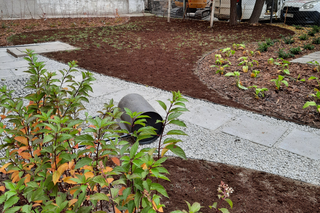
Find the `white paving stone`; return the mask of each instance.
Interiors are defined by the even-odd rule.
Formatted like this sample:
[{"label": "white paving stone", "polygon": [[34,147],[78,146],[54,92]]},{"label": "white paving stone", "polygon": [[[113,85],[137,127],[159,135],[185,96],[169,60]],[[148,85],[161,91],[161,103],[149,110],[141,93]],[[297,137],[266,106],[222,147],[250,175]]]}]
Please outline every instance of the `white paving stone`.
[{"label": "white paving stone", "polygon": [[320,158],[320,136],[316,135],[312,133],[294,129],[289,135],[285,137],[283,141],[279,143],[279,147],[281,148],[300,155],[311,158],[312,159],[319,160]]},{"label": "white paving stone", "polygon": [[222,131],[229,134],[252,141],[256,143],[270,147],[272,147],[274,143],[276,143],[282,135],[286,132],[287,128],[280,126],[275,126],[269,123],[264,121],[260,121],[250,118],[247,116],[242,116],[229,123],[227,126],[223,127]]}]

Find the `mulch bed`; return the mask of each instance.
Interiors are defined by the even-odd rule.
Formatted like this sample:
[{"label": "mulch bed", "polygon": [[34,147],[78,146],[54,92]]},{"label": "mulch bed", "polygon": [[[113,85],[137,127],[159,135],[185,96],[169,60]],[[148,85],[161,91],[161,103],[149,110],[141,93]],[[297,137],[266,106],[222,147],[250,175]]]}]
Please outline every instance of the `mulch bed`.
[{"label": "mulch bed", "polygon": [[[289,88],[282,86],[280,91],[276,90],[270,80],[278,75],[278,68],[267,64],[267,60],[271,57],[277,58],[276,53],[280,47],[286,50],[291,46],[287,46],[282,43],[277,43],[266,52],[254,57],[260,64],[251,68],[261,70],[259,78],[250,78],[250,72],[246,73],[241,72],[241,81],[244,86],[256,85],[269,88],[265,98],[255,98],[252,89],[244,91],[237,88],[233,78],[215,74],[216,69],[209,66],[215,63],[214,56],[220,48],[231,47],[232,43],[246,43],[246,49],[255,50],[257,44],[253,43],[267,38],[280,39],[280,34],[287,36],[295,34],[292,30],[266,24],[254,26],[244,23],[231,27],[226,22],[215,22],[213,29],[208,28],[208,22],[177,20],[167,23],[166,19],[154,17],[132,18],[127,24],[117,28],[105,28],[62,29],[58,31],[54,29],[41,28],[36,32],[28,32],[11,38],[8,44],[8,36],[2,36],[1,45],[22,44],[45,41],[50,39],[64,41],[81,48],[79,51],[63,52],[45,54],[49,57],[62,62],[77,60],[81,67],[110,76],[117,77],[126,80],[167,90],[179,90],[185,95],[210,101],[216,103],[253,111],[300,123],[304,123],[319,128],[319,117],[313,108],[303,110],[302,106],[306,100],[311,100],[308,96],[316,86],[315,81],[297,82],[290,78],[296,78],[300,74],[301,78],[308,78],[311,74],[317,76],[309,65],[290,65],[291,76],[287,77]],[[161,199],[166,206],[165,213],[177,209],[187,209],[184,199],[191,203],[198,201],[205,207],[201,212],[213,212],[207,207],[217,200],[217,188],[222,180],[236,190],[231,196],[235,208],[230,212],[320,212],[320,187],[257,171],[227,165],[195,160],[169,159],[164,165],[170,173],[169,178],[172,182],[161,182],[167,190],[171,200]],[[240,69],[237,59],[243,55],[243,49],[228,59],[233,63],[226,71],[235,71]],[[307,54],[312,51],[303,51],[300,55]],[[200,61],[198,60],[206,53],[208,54]],[[313,51],[320,50],[318,45]],[[294,45],[303,45],[296,41]],[[65,28],[71,25],[66,22]]]}]

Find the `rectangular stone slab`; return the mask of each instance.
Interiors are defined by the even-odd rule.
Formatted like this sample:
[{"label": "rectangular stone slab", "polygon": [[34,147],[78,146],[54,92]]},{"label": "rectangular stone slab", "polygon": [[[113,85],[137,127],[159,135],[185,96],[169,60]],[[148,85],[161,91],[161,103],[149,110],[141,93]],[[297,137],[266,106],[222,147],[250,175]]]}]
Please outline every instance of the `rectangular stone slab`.
[{"label": "rectangular stone slab", "polygon": [[264,121],[260,121],[249,117],[247,116],[242,116],[231,122],[226,126],[222,129],[223,132],[245,139],[252,141],[256,143],[270,147],[272,147],[274,143],[276,143],[279,139],[285,132],[287,128],[280,126],[276,126]]},{"label": "rectangular stone slab", "polygon": [[313,159],[318,160],[320,159],[320,136],[312,133],[303,131],[296,129],[295,129],[285,137],[283,141],[279,143],[279,147],[282,149]]},{"label": "rectangular stone slab", "polygon": [[230,119],[235,116],[225,112],[215,110],[213,107],[205,106],[198,105],[189,109],[189,112],[186,112],[181,116],[182,120],[188,121],[189,122],[203,127],[212,130],[214,130],[221,126],[230,120]]}]

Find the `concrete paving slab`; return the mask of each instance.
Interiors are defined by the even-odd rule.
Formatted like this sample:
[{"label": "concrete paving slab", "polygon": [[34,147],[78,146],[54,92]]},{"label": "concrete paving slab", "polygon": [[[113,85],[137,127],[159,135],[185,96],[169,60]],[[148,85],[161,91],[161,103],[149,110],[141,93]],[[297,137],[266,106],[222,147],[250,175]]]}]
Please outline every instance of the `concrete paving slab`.
[{"label": "concrete paving slab", "polygon": [[5,56],[1,56],[0,54],[0,65],[1,67],[1,63],[8,62],[12,62],[18,59],[16,59],[16,58],[12,56],[7,53],[6,54],[8,55]]},{"label": "concrete paving slab", "polygon": [[218,111],[211,108],[207,106],[200,106],[200,105],[193,108],[189,109],[189,112],[185,112],[184,114],[181,118],[186,121],[187,121],[196,125],[198,125],[211,130],[214,130],[221,126],[227,122],[231,120],[230,119],[234,117],[234,116],[229,113]]},{"label": "concrete paving slab", "polygon": [[8,70],[1,70],[0,68],[0,78],[4,78],[9,77],[15,76],[14,75],[11,71],[11,70],[6,69]]},{"label": "concrete paving slab", "polygon": [[119,86],[112,84],[112,82],[94,82],[93,86],[92,84],[91,86],[93,90],[93,94],[92,92],[89,92],[89,95],[93,97],[98,97],[107,94],[113,93],[118,91],[123,90],[123,88]]},{"label": "concrete paving slab", "polygon": [[241,138],[246,139],[265,146],[272,147],[274,143],[276,143],[282,135],[286,132],[287,128],[280,126],[276,126],[264,121],[259,121],[251,118],[247,116],[242,116],[229,123],[228,126],[223,127],[222,131],[225,133],[240,137]]},{"label": "concrete paving slab", "polygon": [[26,52],[27,49],[31,49],[31,50],[35,51],[35,53],[41,52],[45,50],[42,46],[30,46],[28,47],[17,47],[16,49],[22,53]]},{"label": "concrete paving slab", "polygon": [[15,75],[17,76],[22,75],[30,75],[30,74],[23,72],[29,69],[27,68],[29,67],[21,67],[19,68],[11,69],[11,72]]},{"label": "concrete paving slab", "polygon": [[320,159],[320,138],[318,135],[308,132],[303,131],[296,129],[294,129],[289,135],[285,137],[283,141],[279,143],[279,147],[282,149],[313,159],[318,160]]},{"label": "concrete paving slab", "polygon": [[20,60],[22,61],[9,62],[1,63],[0,70],[9,69],[13,69],[21,67],[26,67],[28,66],[28,62],[25,60]]}]

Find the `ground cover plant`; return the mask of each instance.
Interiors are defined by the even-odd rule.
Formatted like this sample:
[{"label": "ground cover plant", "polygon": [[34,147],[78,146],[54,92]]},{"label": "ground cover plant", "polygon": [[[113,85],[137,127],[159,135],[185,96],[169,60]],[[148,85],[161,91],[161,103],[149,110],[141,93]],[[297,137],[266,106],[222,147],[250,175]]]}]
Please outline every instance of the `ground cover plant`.
[{"label": "ground cover plant", "polygon": [[[272,66],[264,63],[270,58],[278,58],[275,52],[282,48],[288,53],[289,49],[281,40],[270,47],[266,53],[256,54],[252,56],[247,55],[251,51],[256,51],[256,46],[250,42],[264,42],[267,37],[272,40],[280,38],[280,34],[287,35],[292,34],[292,31],[267,25],[252,26],[245,24],[230,29],[226,23],[215,23],[213,30],[208,28],[208,24],[204,22],[174,20],[169,24],[162,18],[135,18],[123,27],[90,28],[79,30],[51,30],[24,34],[8,39],[14,44],[35,42],[41,42],[51,37],[61,40],[82,48],[80,51],[49,54],[50,57],[63,61],[78,60],[81,66],[94,71],[128,80],[169,90],[176,90],[180,89],[183,94],[245,109],[264,112],[274,116],[289,119],[287,114],[274,114],[273,109],[265,107],[267,105],[251,105],[247,102],[237,101],[244,95],[236,91],[241,91],[249,94],[248,99],[253,98],[260,103],[270,97],[270,87],[264,87],[257,82],[265,78],[265,67]],[[164,185],[170,199],[166,198],[161,199],[161,204],[166,205],[165,212],[188,208],[185,200],[192,204],[198,201],[202,207],[201,212],[213,212],[208,206],[212,206],[217,200],[217,188],[222,180],[235,190],[231,197],[234,204],[232,212],[269,212],[304,211],[311,212],[319,208],[319,187],[264,173],[243,168],[203,161],[170,158],[162,164],[169,172],[167,176],[171,181],[159,180],[159,184]],[[246,43],[245,47],[240,45],[234,45],[238,50],[227,58],[231,62],[231,66],[225,68],[228,72],[241,71],[240,80],[244,86],[249,86],[248,81],[254,81],[260,91],[254,91],[254,87],[245,91],[239,89],[233,79],[214,73],[217,68],[209,66],[216,64],[215,54],[221,54],[220,49],[231,47],[235,42]],[[244,52],[250,59],[258,60],[260,69],[254,64],[252,69],[261,71],[255,78],[251,78],[251,72],[243,73],[234,60],[244,56]],[[221,77],[220,81],[228,80],[215,89],[211,84],[207,86],[197,79],[197,75],[215,80],[217,76]],[[289,65],[292,81],[298,79],[295,75],[295,68]],[[205,62],[210,69],[210,74],[206,75],[201,69]],[[278,77],[278,65],[273,65],[276,70],[268,80]],[[198,60],[204,53],[216,49],[215,53],[208,53],[206,57]],[[316,110],[315,107],[309,107],[304,110]],[[296,41],[290,46],[295,45],[303,45]],[[196,75],[192,73],[198,62],[198,67],[195,71]],[[227,208],[229,204],[225,203],[221,208]],[[233,92],[229,92],[225,93],[230,87]],[[67,35],[58,35],[62,31]],[[303,73],[302,78],[309,79]],[[297,108],[297,113],[304,109]],[[313,67],[307,65],[308,70]],[[314,50],[319,50],[317,45]],[[274,82],[272,86],[275,92]],[[293,85],[290,80],[289,86]],[[282,104],[280,100],[276,103]],[[301,55],[309,52],[305,51]]]}]

